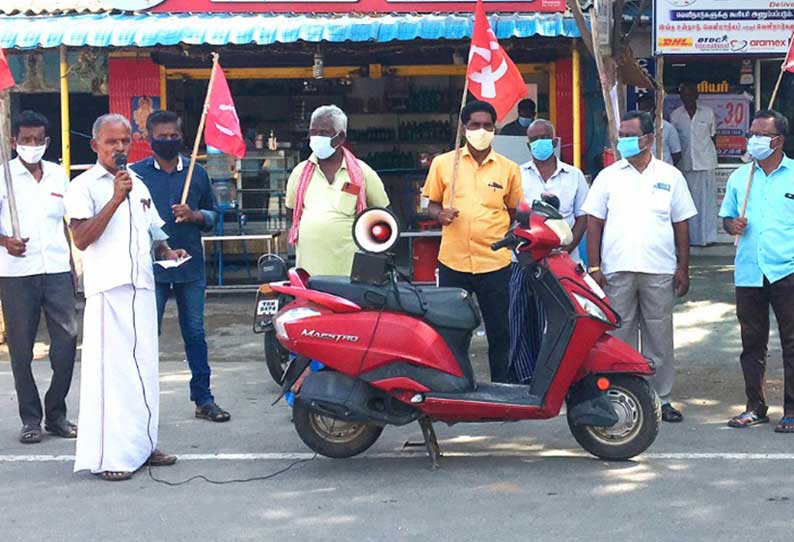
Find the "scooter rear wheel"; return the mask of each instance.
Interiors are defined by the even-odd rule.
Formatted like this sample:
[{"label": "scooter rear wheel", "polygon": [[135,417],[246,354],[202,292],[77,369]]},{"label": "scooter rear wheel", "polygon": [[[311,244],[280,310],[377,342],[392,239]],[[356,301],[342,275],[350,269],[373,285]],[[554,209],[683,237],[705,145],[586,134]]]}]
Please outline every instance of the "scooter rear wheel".
[{"label": "scooter rear wheel", "polygon": [[637,376],[618,375],[610,377],[610,388],[605,392],[620,420],[612,427],[599,427],[575,424],[568,415],[569,427],[576,441],[589,453],[606,460],[625,461],[645,451],[655,441],[661,421],[661,405],[657,395],[646,379]]},{"label": "scooter rear wheel", "polygon": [[293,423],[300,438],[312,450],[324,456],[332,458],[347,458],[360,454],[372,446],[383,432],[383,427],[366,423],[345,421],[314,413],[299,397],[295,402],[293,408]]}]

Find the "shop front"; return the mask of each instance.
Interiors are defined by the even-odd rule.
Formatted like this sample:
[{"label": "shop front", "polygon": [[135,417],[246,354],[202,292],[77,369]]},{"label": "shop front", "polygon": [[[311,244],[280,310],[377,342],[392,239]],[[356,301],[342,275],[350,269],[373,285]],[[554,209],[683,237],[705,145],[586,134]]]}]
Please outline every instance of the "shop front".
[{"label": "shop front", "polygon": [[[718,121],[716,144],[719,160],[716,198],[719,206],[724,196],[727,179],[736,168],[746,161],[746,134],[755,111],[768,108],[794,28],[794,10],[794,3],[765,0],[754,2],[751,10],[745,0],[656,0],[654,17],[655,31],[653,39],[655,54],[664,56],[663,82],[667,92],[664,109],[665,117],[681,103],[677,95],[678,83],[691,80],[697,84],[701,103],[714,109]],[[794,76],[785,72],[774,107],[794,121]],[[719,241],[730,242],[731,238],[722,229],[719,221]],[[789,155],[794,148],[790,137],[786,148]],[[656,63],[648,62],[651,72]]]},{"label": "shop front", "polygon": [[[227,230],[242,235],[277,235],[288,228],[289,221],[284,202],[286,180],[292,168],[308,155],[307,136],[310,113],[320,105],[334,103],[349,115],[348,140],[353,151],[380,173],[402,225],[413,232],[412,244],[404,243],[402,259],[419,280],[432,280],[433,266],[412,266],[432,251],[434,232],[423,233],[429,226],[418,193],[432,157],[452,148],[464,80],[473,12],[473,2],[396,2],[388,0],[364,0],[349,2],[233,3],[208,0],[112,2],[117,8],[142,11],[60,15],[18,19],[15,35],[8,35],[13,17],[0,17],[0,46],[25,54],[25,48],[59,47],[73,51],[90,47],[107,55],[107,109],[130,117],[134,131],[133,160],[149,155],[144,121],[149,111],[165,107],[182,115],[187,144],[193,143],[206,90],[211,53],[217,51],[232,91],[248,149],[242,161],[202,151],[217,187]],[[583,146],[577,45],[578,31],[573,20],[564,16],[564,0],[540,0],[532,3],[486,2],[494,32],[522,72],[530,94],[538,104],[538,117],[553,119],[564,142],[563,160],[579,163]],[[265,248],[253,240],[228,243],[223,248],[248,260]]]}]

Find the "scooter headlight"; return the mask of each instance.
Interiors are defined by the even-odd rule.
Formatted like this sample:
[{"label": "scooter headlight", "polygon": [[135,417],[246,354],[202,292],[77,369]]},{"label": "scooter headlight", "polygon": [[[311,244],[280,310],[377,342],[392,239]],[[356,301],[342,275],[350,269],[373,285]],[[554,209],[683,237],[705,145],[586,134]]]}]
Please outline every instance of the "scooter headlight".
[{"label": "scooter headlight", "polygon": [[605,313],[596,303],[580,294],[574,293],[572,295],[589,316],[598,319],[607,323],[611,323]]},{"label": "scooter headlight", "polygon": [[298,307],[277,315],[273,320],[273,325],[278,337],[285,339],[289,338],[286,328],[286,324],[294,322],[303,319],[321,315],[321,313],[308,307]]}]

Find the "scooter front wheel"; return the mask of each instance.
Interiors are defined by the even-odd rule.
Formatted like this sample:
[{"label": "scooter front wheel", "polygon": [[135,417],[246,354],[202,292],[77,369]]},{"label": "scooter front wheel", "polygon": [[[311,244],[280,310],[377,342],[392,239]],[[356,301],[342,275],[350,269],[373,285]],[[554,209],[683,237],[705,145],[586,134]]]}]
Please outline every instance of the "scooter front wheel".
[{"label": "scooter front wheel", "polygon": [[383,431],[384,427],[360,422],[345,421],[321,415],[313,411],[302,401],[298,398],[295,402],[293,408],[293,423],[300,438],[312,450],[324,456],[332,458],[347,458],[360,454],[372,446]]},{"label": "scooter front wheel", "polygon": [[661,420],[661,405],[657,395],[647,380],[639,376],[613,375],[610,379],[610,387],[606,393],[609,400],[618,417],[618,423],[609,427],[600,427],[576,424],[568,415],[568,423],[575,440],[589,453],[606,460],[625,461],[645,451],[654,441],[658,433]]}]

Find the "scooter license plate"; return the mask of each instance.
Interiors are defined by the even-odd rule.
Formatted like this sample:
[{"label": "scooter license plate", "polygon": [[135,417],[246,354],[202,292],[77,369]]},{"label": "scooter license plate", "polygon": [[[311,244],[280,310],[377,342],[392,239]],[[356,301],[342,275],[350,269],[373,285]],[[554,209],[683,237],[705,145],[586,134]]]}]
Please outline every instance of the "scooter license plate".
[{"label": "scooter license plate", "polygon": [[259,333],[263,332],[271,323],[273,316],[277,314],[280,309],[280,299],[267,294],[257,293],[255,304],[254,319],[254,332]]}]

